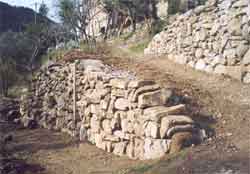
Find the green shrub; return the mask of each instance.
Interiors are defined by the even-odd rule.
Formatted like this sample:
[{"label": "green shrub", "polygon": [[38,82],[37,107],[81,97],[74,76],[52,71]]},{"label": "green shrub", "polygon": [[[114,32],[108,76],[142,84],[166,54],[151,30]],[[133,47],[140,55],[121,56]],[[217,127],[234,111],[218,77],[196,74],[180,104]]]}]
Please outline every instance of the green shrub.
[{"label": "green shrub", "polygon": [[164,27],[167,25],[167,21],[165,20],[158,20],[154,22],[153,21],[152,27],[150,32],[149,30],[149,34],[153,36],[157,34],[162,31],[163,31]]},{"label": "green shrub", "polygon": [[148,40],[144,40],[144,41],[134,45],[129,48],[132,52],[139,53],[143,52],[144,50],[148,45],[150,41],[150,39],[146,39]]}]

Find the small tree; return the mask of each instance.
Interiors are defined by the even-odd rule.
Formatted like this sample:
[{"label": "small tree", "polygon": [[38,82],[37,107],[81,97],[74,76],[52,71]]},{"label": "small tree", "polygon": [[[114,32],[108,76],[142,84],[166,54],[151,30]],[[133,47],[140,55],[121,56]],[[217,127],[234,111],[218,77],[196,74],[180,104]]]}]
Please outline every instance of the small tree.
[{"label": "small tree", "polygon": [[92,7],[94,0],[59,0],[58,6],[59,8],[59,15],[63,24],[68,26],[74,33],[77,37],[77,39],[83,39],[83,38],[88,41],[90,38],[90,36],[86,34],[86,29],[90,16],[90,11]]},{"label": "small tree", "polygon": [[48,15],[49,9],[45,3],[43,2],[42,2],[39,8],[39,14],[40,14],[45,17],[46,16]]},{"label": "small tree", "polygon": [[10,87],[14,82],[17,76],[16,73],[16,69],[15,64],[13,60],[9,58],[5,58],[1,57],[0,60],[0,94],[5,97],[9,96],[8,95],[8,92]]}]

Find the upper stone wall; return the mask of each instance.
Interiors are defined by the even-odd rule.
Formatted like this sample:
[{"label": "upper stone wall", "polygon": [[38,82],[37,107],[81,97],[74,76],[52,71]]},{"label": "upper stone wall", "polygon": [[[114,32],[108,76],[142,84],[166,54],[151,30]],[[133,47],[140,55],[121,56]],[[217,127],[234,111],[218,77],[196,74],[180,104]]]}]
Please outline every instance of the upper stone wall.
[{"label": "upper stone wall", "polygon": [[187,12],[179,16],[176,21],[167,26],[165,30],[155,36],[150,44],[145,50],[145,54],[164,55],[168,55],[168,58],[178,63],[190,66],[198,70],[202,70],[210,73],[227,74],[233,77],[241,80],[246,83],[250,83],[250,48],[249,44],[250,40],[250,0],[209,0],[205,4]]},{"label": "upper stone wall", "polygon": [[[101,61],[95,60],[81,60],[76,67],[76,74],[74,79],[74,63],[64,65],[54,64],[40,72],[34,81],[34,87],[28,92],[27,90],[22,96],[20,109],[22,117],[22,121],[26,127],[31,127],[37,124],[45,128],[66,132],[73,136],[79,136],[81,140],[87,140],[98,147],[102,149],[120,156],[126,155],[133,159],[152,159],[161,157],[173,149],[172,138],[180,133],[185,133],[189,135],[189,140],[200,140],[200,130],[191,118],[186,116],[185,105],[181,104],[175,104],[175,106],[169,102],[173,94],[171,90],[162,88],[153,81],[146,81],[137,79],[133,74],[117,70],[108,66],[103,65]],[[74,105],[74,80],[76,85],[76,95],[75,97],[76,105]]]}]

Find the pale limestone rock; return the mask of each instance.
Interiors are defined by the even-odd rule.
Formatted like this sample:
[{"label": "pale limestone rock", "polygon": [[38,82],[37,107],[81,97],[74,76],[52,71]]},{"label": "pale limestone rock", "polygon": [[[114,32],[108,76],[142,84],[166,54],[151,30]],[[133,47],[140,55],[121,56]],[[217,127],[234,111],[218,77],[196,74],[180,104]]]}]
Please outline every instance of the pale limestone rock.
[{"label": "pale limestone rock", "polygon": [[241,80],[242,76],[242,67],[240,66],[227,66],[226,69],[226,74],[236,79]]},{"label": "pale limestone rock", "polygon": [[198,48],[195,53],[195,57],[199,59],[203,58],[204,54],[204,52],[202,48]]},{"label": "pale limestone rock", "polygon": [[143,125],[138,122],[135,122],[134,125],[134,131],[136,136],[141,137],[144,135]]},{"label": "pale limestone rock", "polygon": [[134,142],[134,155],[136,159],[144,159],[144,141],[142,139],[136,138]]},{"label": "pale limestone rock", "polygon": [[241,57],[245,57],[244,56],[247,52],[249,48],[249,45],[241,44],[237,47],[237,48],[236,52],[238,57],[243,58]]},{"label": "pale limestone rock", "polygon": [[155,84],[157,85],[150,85],[142,87],[136,90],[135,94],[133,96],[130,100],[130,101],[135,102],[137,101],[139,95],[143,93],[155,91],[159,89],[160,88],[159,85]]},{"label": "pale limestone rock", "polygon": [[102,127],[105,133],[109,135],[113,134],[112,133],[111,121],[108,119],[106,119],[102,121]]},{"label": "pale limestone rock", "polygon": [[124,111],[128,110],[129,106],[129,101],[126,99],[122,98],[118,98],[115,102],[114,107],[115,105],[115,109]]},{"label": "pale limestone rock", "polygon": [[250,73],[246,73],[243,77],[243,82],[247,84],[250,84]]},{"label": "pale limestone rock", "polygon": [[174,115],[183,113],[185,110],[185,105],[181,104],[176,106],[170,107],[168,107],[160,106],[148,108],[144,110],[144,114],[143,116],[144,120],[148,120],[155,121],[157,122],[161,120],[161,118],[165,117],[169,115]]},{"label": "pale limestone rock", "polygon": [[100,123],[101,125],[99,118],[98,120],[97,115],[96,117],[95,115],[91,117],[90,123],[91,131],[94,133],[99,133],[100,131],[101,126]]},{"label": "pale limestone rock", "polygon": [[91,111],[89,111],[93,114],[95,114],[99,116],[100,114],[101,116],[101,110],[100,105],[95,104],[91,104],[90,107]]},{"label": "pale limestone rock", "polygon": [[159,158],[164,156],[169,149],[169,144],[168,140],[163,140],[159,139],[155,140],[155,139],[146,138],[145,140],[144,149],[144,159],[154,159]]},{"label": "pale limestone rock", "polygon": [[143,126],[144,130],[145,133],[144,133],[146,137],[150,137],[155,139],[158,138],[159,134],[159,127],[157,123],[155,122],[150,121],[143,124],[145,125]]},{"label": "pale limestone rock", "polygon": [[109,135],[105,134],[103,138],[105,141],[114,142],[119,142],[120,140],[120,138],[114,135]]},{"label": "pale limestone rock", "polygon": [[250,49],[249,49],[244,56],[242,62],[243,60],[243,65],[249,65],[250,63]]},{"label": "pale limestone rock", "polygon": [[219,74],[226,74],[226,66],[222,65],[217,65],[214,70],[214,73]]},{"label": "pale limestone rock", "polygon": [[203,59],[199,59],[196,64],[195,67],[195,69],[199,70],[203,70],[204,71],[206,67],[206,63]]},{"label": "pale limestone rock", "polygon": [[161,139],[166,138],[167,132],[170,128],[174,126],[179,124],[180,125],[188,124],[192,124],[195,122],[192,119],[187,116],[179,115],[170,115],[166,117],[164,117],[161,119],[160,132],[160,137],[163,138]]},{"label": "pale limestone rock", "polygon": [[119,79],[115,78],[116,79],[112,79],[110,82],[111,86],[115,88],[123,89],[127,89],[128,84],[128,80],[124,79]]},{"label": "pale limestone rock", "polygon": [[123,132],[126,133],[128,132],[129,127],[128,126],[129,122],[128,119],[122,119],[121,122],[121,127]]},{"label": "pale limestone rock", "polygon": [[134,150],[135,152],[134,148],[134,144],[135,143],[131,142],[127,145],[126,152],[126,154],[129,158],[134,159],[135,158],[135,154]]},{"label": "pale limestone rock", "polygon": [[235,35],[241,35],[241,23],[240,19],[236,18],[232,18],[234,19],[230,20],[228,25],[228,29],[230,33],[230,34]]},{"label": "pale limestone rock", "polygon": [[109,95],[105,96],[105,97],[102,101],[101,99],[100,106],[101,104],[101,109],[105,110],[106,112],[107,110],[111,99],[110,95]]},{"label": "pale limestone rock", "polygon": [[195,132],[197,130],[193,124],[188,124],[184,125],[177,125],[173,127],[170,128],[167,132],[167,137],[170,138],[176,133],[179,132]]},{"label": "pale limestone rock", "polygon": [[94,135],[95,139],[95,143],[98,148],[105,150],[105,142],[104,144],[103,139],[101,135],[97,133]]},{"label": "pale limestone rock", "polygon": [[165,101],[163,101],[163,95],[161,90],[157,90],[159,91],[150,92],[141,94],[138,98],[138,106],[139,108],[143,108],[155,106],[164,105],[165,103]]},{"label": "pale limestone rock", "polygon": [[129,88],[138,88],[149,85],[153,85],[156,83],[154,81],[146,80],[133,80],[129,82],[128,87]]},{"label": "pale limestone rock", "polygon": [[120,143],[115,143],[114,145],[114,149],[113,153],[119,156],[123,156],[125,153],[126,148],[127,144],[127,142],[118,142]]}]

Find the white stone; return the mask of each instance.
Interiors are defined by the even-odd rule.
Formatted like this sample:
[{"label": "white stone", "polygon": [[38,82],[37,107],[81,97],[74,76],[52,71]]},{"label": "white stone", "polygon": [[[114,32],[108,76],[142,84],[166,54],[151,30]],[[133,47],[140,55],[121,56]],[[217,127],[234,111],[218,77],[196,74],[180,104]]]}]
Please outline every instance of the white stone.
[{"label": "white stone", "polygon": [[250,73],[246,73],[243,78],[243,83],[250,84]]},{"label": "white stone", "polygon": [[144,127],[143,125],[145,134],[146,137],[150,137],[155,139],[158,138],[159,134],[159,127],[157,123],[155,122],[150,121],[145,123],[144,122]]},{"label": "white stone", "polygon": [[249,65],[250,63],[250,49],[249,49],[244,56],[243,61],[242,59],[243,65]]},{"label": "white stone", "polygon": [[222,65],[217,65],[214,70],[214,73],[219,74],[226,74],[226,66]]},{"label": "white stone", "polygon": [[199,70],[203,70],[204,71],[206,67],[206,63],[203,59],[199,59],[196,64],[195,67],[195,69]]},{"label": "white stone", "polygon": [[121,110],[124,111],[128,110],[129,106],[129,101],[126,99],[122,98],[118,98],[115,102],[115,107],[117,110]]},{"label": "white stone", "polygon": [[204,54],[203,49],[199,48],[198,48],[195,53],[195,57],[199,59],[200,59],[204,56],[203,52]]}]

